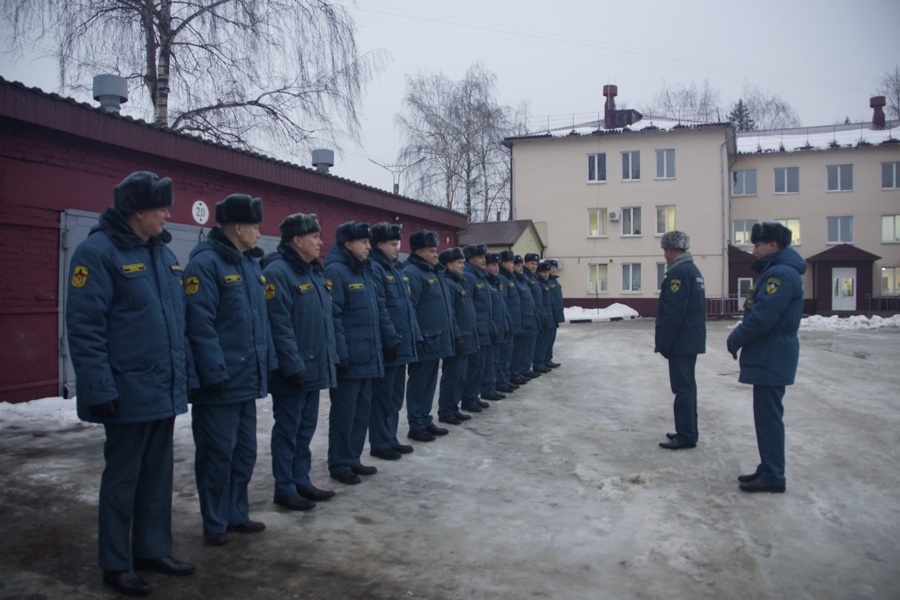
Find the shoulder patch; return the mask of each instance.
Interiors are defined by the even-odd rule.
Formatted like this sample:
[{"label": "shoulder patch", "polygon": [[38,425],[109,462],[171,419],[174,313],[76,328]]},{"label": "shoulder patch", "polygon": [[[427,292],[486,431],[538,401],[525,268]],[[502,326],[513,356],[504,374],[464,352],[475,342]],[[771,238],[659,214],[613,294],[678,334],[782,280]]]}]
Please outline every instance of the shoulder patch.
[{"label": "shoulder patch", "polygon": [[333,284],[333,280],[329,279],[326,279],[325,282],[326,287],[329,292],[332,290]]},{"label": "shoulder patch", "polygon": [[766,290],[769,295],[773,295],[778,292],[781,284],[781,281],[775,278],[769,278],[766,283]]},{"label": "shoulder patch", "polygon": [[199,278],[196,276],[191,276],[186,279],[184,286],[186,295],[193,295],[197,293],[199,289]]},{"label": "shoulder patch", "polygon": [[385,281],[391,282],[396,280],[395,276],[391,275],[385,275]]},{"label": "shoulder patch", "polygon": [[274,283],[270,284],[267,284],[264,291],[265,298],[267,301],[273,299],[276,293],[276,287]]},{"label": "shoulder patch", "polygon": [[460,295],[463,296],[467,296],[468,294],[466,290],[465,289],[461,289],[463,290],[460,290]]},{"label": "shoulder patch", "polygon": [[302,292],[306,292],[312,289],[314,284],[310,283],[304,283],[306,284],[302,284],[298,285],[298,289]]},{"label": "shoulder patch", "polygon": [[183,271],[183,269],[180,265],[176,264],[170,267],[172,271]]},{"label": "shoulder patch", "polygon": [[430,278],[425,281],[430,285],[433,285],[437,283],[437,279],[435,278]]},{"label": "shoulder patch", "polygon": [[224,282],[226,283],[241,282],[243,277],[239,274],[233,274],[231,275],[225,275],[224,278]]},{"label": "shoulder patch", "polygon": [[84,287],[87,281],[88,273],[87,267],[82,265],[77,265],[73,270],[71,281],[71,286],[74,288],[79,288]]},{"label": "shoulder patch", "polygon": [[266,283],[266,279],[264,275],[260,275],[260,281],[264,284]]},{"label": "shoulder patch", "polygon": [[680,291],[682,283],[679,279],[672,279],[670,282],[670,286],[669,286],[672,293],[677,293]]},{"label": "shoulder patch", "polygon": [[128,274],[146,271],[146,267],[144,263],[135,263],[137,264],[122,265],[122,271],[124,274]]}]

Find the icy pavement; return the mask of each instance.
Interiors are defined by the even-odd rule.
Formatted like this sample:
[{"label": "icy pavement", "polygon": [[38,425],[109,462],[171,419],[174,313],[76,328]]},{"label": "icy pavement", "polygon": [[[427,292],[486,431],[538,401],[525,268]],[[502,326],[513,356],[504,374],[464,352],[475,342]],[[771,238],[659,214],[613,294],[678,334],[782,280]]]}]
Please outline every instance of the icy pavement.
[{"label": "icy pavement", "polygon": [[[656,447],[673,428],[665,360],[653,353],[653,320],[639,319],[608,323],[567,324],[560,329],[555,359],[564,364],[433,443],[415,443],[416,452],[394,463],[363,457],[381,471],[355,487],[329,481],[325,464],[328,401],[325,393],[314,448],[314,482],[339,494],[308,513],[291,513],[274,506],[268,444],[272,419],[269,401],[259,401],[259,459],[251,489],[251,516],[269,525],[260,536],[231,536],[226,547],[203,546],[193,473],[193,447],[188,414],[176,420],[174,523],[176,556],[197,563],[197,574],[183,579],[146,574],[160,598],[462,599],[863,598],[900,598],[900,468],[900,369],[900,329],[801,330],[801,357],[797,383],[786,394],[788,491],[782,495],[747,495],[738,490],[735,475],[752,470],[757,462],[750,387],[737,383],[738,365],[723,348],[733,322],[708,323],[708,353],[698,360],[700,439],[697,449],[673,452]],[[48,399],[17,406],[0,406],[0,532],[0,598],[93,598],[114,596],[101,582],[96,560],[96,494],[102,463],[103,429],[77,422],[71,401]]]}]

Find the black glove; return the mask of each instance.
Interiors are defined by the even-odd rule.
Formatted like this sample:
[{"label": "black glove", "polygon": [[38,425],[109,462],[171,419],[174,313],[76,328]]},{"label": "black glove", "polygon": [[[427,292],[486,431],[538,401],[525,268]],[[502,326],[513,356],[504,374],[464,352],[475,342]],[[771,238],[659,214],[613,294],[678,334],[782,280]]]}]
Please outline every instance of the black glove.
[{"label": "black glove", "polygon": [[336,370],[339,375],[349,370],[350,365],[349,360],[345,358],[340,361],[340,362],[336,364]]},{"label": "black glove", "polygon": [[383,350],[383,355],[386,362],[392,362],[396,360],[399,352],[400,344],[398,343],[393,346],[389,348]]},{"label": "black glove", "polygon": [[89,406],[89,412],[92,417],[99,419],[105,419],[114,417],[116,415],[118,408],[117,400],[113,400],[102,404]]},{"label": "black glove", "polygon": [[654,351],[654,352],[659,353],[663,356],[663,358],[668,360],[669,357],[669,353],[658,348],[657,347]]},{"label": "black glove", "polygon": [[728,351],[733,357],[736,361],[738,358],[738,353],[739,347],[735,343],[732,338],[733,338],[733,334],[727,338],[726,344]]},{"label": "black glove", "polygon": [[288,384],[298,389],[303,389],[305,385],[305,373],[302,371],[291,375],[285,378]]},{"label": "black glove", "polygon": [[455,351],[455,356],[462,356],[465,349],[464,343],[461,338],[456,338],[454,347]]},{"label": "black glove", "polygon": [[221,394],[226,390],[227,384],[227,379],[219,382],[206,386],[206,392],[213,395],[217,395]]}]

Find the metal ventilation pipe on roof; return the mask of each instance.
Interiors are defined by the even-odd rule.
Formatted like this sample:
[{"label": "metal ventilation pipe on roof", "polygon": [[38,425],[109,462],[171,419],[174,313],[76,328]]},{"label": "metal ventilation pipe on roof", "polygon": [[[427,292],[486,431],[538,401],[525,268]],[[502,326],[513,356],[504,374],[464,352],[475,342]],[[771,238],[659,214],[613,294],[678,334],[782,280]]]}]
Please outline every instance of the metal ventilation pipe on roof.
[{"label": "metal ventilation pipe on roof", "polygon": [[883,108],[886,104],[886,97],[883,96],[870,97],[870,107],[873,108],[873,113],[872,124],[875,129],[884,129],[886,126],[886,120]]},{"label": "metal ventilation pipe on roof", "polygon": [[100,103],[100,108],[106,112],[118,114],[120,111],[121,104],[127,102],[128,98],[127,80],[123,77],[110,74],[103,74],[94,76],[93,81],[93,98]]},{"label": "metal ventilation pipe on roof", "polygon": [[605,117],[605,128],[610,129],[616,127],[616,107],[615,98],[617,95],[617,85],[603,85],[603,94],[606,98],[604,115]]},{"label": "metal ventilation pipe on roof", "polygon": [[328,173],[330,168],[334,166],[334,151],[327,149],[314,149],[312,152],[312,164],[316,169],[318,171],[322,173]]}]

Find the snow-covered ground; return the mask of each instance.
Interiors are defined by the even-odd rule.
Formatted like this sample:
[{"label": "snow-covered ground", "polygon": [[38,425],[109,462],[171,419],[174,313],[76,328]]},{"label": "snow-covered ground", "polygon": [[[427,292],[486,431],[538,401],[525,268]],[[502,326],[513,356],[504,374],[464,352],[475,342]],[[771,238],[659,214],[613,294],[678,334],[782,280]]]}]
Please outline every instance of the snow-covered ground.
[{"label": "snow-covered ground", "polygon": [[[415,443],[416,452],[394,463],[363,457],[380,471],[356,487],[329,481],[325,464],[328,400],[323,393],[319,428],[313,441],[313,479],[319,486],[336,489],[339,495],[308,513],[290,513],[273,505],[269,445],[271,402],[259,400],[259,457],[250,493],[252,517],[269,525],[260,536],[232,536],[225,547],[203,545],[193,472],[193,447],[189,414],[176,419],[173,518],[176,556],[197,563],[197,574],[184,579],[147,574],[157,597],[187,598],[454,599],[593,599],[900,598],[900,468],[900,331],[896,318],[877,321],[878,329],[810,318],[801,330],[801,356],[797,382],[786,394],[788,491],[782,495],[748,495],[737,490],[736,474],[752,471],[757,462],[750,387],[737,383],[738,366],[724,348],[733,320],[708,323],[708,352],[698,359],[700,442],[696,449],[671,453],[656,446],[673,427],[666,361],[653,353],[652,319],[563,325],[554,358],[563,364],[435,442]],[[73,401],[54,398],[0,408],[0,598],[88,598],[113,596],[101,584],[96,559],[96,493],[102,465],[103,428],[77,422]]]}]

